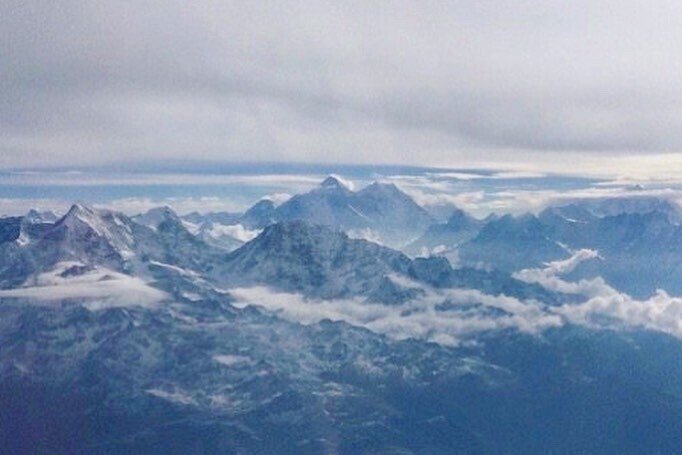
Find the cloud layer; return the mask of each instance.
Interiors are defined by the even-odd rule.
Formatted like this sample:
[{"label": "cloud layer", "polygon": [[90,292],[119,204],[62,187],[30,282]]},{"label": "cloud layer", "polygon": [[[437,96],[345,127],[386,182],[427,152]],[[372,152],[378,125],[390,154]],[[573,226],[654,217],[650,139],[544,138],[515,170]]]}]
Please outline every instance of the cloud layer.
[{"label": "cloud layer", "polygon": [[481,332],[505,329],[515,329],[525,333],[538,334],[547,329],[570,323],[592,327],[619,329],[642,329],[658,331],[682,338],[682,299],[670,296],[661,290],[647,300],[637,300],[611,287],[600,278],[570,282],[560,278],[585,260],[599,260],[598,252],[591,250],[579,250],[566,260],[553,262],[541,269],[529,269],[518,272],[515,277],[523,281],[538,284],[551,291],[582,296],[582,302],[555,306],[545,305],[534,300],[524,301],[503,295],[495,296],[469,289],[437,290],[423,287],[423,295],[403,305],[389,305],[369,303],[360,299],[319,300],[306,298],[302,295],[279,292],[263,287],[231,289],[230,293],[236,300],[235,305],[239,307],[254,305],[275,313],[288,320],[305,324],[313,324],[325,319],[341,321],[398,339],[415,338],[450,346],[456,345]]},{"label": "cloud layer", "polygon": [[[0,7],[0,91],[0,166],[36,166],[195,158],[207,160],[287,160],[333,162],[390,162],[450,165],[519,164],[564,168],[567,161],[579,167],[610,167],[606,159],[625,154],[676,152],[682,143],[680,59],[682,48],[682,7],[678,2],[590,1],[393,2],[389,4],[358,2],[219,2],[214,0],[130,2],[62,1],[57,3],[7,0]],[[662,155],[656,163],[672,159]]]},{"label": "cloud layer", "polygon": [[[537,333],[549,327],[561,325],[563,318],[542,311],[536,302],[528,303],[504,296],[490,296],[475,290],[458,289],[441,292],[429,291],[423,296],[404,305],[396,306],[370,303],[357,299],[318,300],[305,298],[303,295],[273,291],[264,287],[231,289],[230,294],[236,299],[235,306],[241,307],[255,305],[276,313],[285,319],[308,325],[324,320],[342,321],[399,339],[414,338],[427,340],[446,345],[455,345],[467,336],[481,332],[507,328],[515,328],[524,332]],[[444,304],[451,305],[453,308],[444,308]]]}]

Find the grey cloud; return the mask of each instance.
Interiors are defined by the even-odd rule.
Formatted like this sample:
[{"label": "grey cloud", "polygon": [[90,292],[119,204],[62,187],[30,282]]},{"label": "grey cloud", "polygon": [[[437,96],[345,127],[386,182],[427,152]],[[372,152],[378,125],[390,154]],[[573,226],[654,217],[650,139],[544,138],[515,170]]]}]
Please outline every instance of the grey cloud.
[{"label": "grey cloud", "polygon": [[35,0],[2,2],[0,14],[0,166],[62,165],[64,160],[84,164],[193,155],[200,159],[453,163],[477,153],[492,162],[511,154],[529,159],[528,151],[596,151],[614,154],[675,150],[682,144],[682,83],[679,79],[682,5],[657,0],[643,8],[639,2],[506,2],[398,2],[382,4],[289,1],[276,3],[199,1],[195,2],[43,2]]}]

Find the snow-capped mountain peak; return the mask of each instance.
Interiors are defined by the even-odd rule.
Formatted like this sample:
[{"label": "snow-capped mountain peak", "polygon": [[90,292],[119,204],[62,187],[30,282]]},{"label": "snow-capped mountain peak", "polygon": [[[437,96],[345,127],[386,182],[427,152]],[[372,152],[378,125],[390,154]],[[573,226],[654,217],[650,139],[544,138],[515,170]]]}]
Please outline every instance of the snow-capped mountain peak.
[{"label": "snow-capped mountain peak", "polygon": [[119,256],[122,260],[134,255],[135,239],[133,235],[132,220],[120,213],[104,210],[98,210],[80,203],[75,203],[69,210],[39,242],[48,247],[57,247],[65,252],[77,255],[83,253],[92,253],[96,255],[95,251],[99,251],[109,257]]},{"label": "snow-capped mountain peak", "polygon": [[182,222],[178,216],[173,210],[172,208],[166,205],[166,206],[157,207],[153,208],[142,214],[135,216],[134,219],[137,223],[144,225],[156,230],[161,223],[170,221],[177,222]]},{"label": "snow-capped mountain peak", "polygon": [[320,187],[326,189],[347,190],[352,191],[353,187],[352,183],[347,181],[336,175],[331,174],[321,182]]}]

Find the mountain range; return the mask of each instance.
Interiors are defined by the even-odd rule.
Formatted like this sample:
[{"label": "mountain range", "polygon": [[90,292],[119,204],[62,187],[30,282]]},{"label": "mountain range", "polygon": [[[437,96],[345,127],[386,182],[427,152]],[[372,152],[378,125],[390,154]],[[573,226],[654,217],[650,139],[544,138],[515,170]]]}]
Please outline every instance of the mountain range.
[{"label": "mountain range", "polygon": [[[397,187],[378,183],[356,192],[331,177],[318,187],[278,206],[264,199],[242,214],[179,214],[164,206],[134,217],[77,203],[62,217],[32,211],[22,217],[0,218],[0,449],[4,453],[569,453],[674,452],[682,433],[682,387],[679,383],[682,349],[674,323],[641,323],[613,307],[632,301],[609,284],[645,297],[651,284],[674,292],[680,231],[676,206],[666,202],[576,202],[548,208],[536,215],[494,216],[481,221],[457,210],[446,222],[438,222]],[[632,302],[630,309],[651,304],[653,318],[675,313],[676,299],[660,293],[652,300]],[[381,235],[381,244],[357,237],[363,229]],[[613,297],[611,306],[599,304]]]},{"label": "mountain range", "polygon": [[667,202],[655,202],[647,212],[641,202],[638,211],[628,211],[612,215],[601,215],[587,209],[595,202],[590,200],[585,206],[575,203],[566,206],[550,207],[538,214],[515,217],[507,215],[485,224],[475,237],[457,248],[458,260],[463,264],[480,267],[493,267],[506,271],[514,271],[542,266],[548,262],[559,260],[580,249],[591,249],[599,252],[599,257],[582,264],[569,276],[573,279],[602,277],[613,286],[635,296],[642,297],[651,295],[661,288],[675,295],[682,293],[682,269],[680,265],[682,257],[682,227],[676,220],[678,209]]},{"label": "mountain range", "polygon": [[[251,230],[259,230],[273,223],[291,221],[303,221],[313,224],[329,226],[352,232],[359,236],[370,236],[388,245],[399,247],[419,236],[435,220],[428,212],[393,184],[375,182],[358,191],[351,190],[344,182],[333,176],[329,176],[317,187],[306,193],[296,195],[277,207],[272,201],[266,199],[258,202],[244,213],[234,224],[239,223]],[[191,216],[185,219],[195,222],[214,221],[217,215],[213,214],[207,217]]]}]

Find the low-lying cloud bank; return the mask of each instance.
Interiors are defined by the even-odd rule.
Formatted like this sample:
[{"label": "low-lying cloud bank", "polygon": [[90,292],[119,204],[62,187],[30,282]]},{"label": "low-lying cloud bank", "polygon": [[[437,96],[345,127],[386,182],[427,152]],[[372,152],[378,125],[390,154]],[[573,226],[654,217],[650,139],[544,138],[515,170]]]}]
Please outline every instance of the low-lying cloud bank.
[{"label": "low-lying cloud bank", "polygon": [[669,296],[664,290],[658,290],[651,298],[638,300],[609,286],[601,277],[571,282],[562,279],[560,275],[571,271],[582,261],[598,258],[598,253],[592,250],[580,250],[567,260],[549,263],[545,269],[527,269],[516,274],[516,278],[529,282],[537,283],[549,290],[584,296],[586,300],[582,303],[557,307],[553,311],[573,323],[594,326],[620,326],[660,331],[682,339],[682,298]]},{"label": "low-lying cloud bank", "polygon": [[532,300],[525,301],[510,297],[489,295],[476,290],[464,289],[439,290],[424,288],[425,295],[402,305],[388,305],[371,303],[358,299],[316,300],[297,294],[278,292],[265,287],[239,288],[230,291],[237,307],[258,306],[287,320],[308,325],[324,320],[341,321],[398,339],[416,338],[454,347],[476,333],[510,328],[526,333],[538,334],[547,329],[570,323],[597,328],[624,329],[644,329],[663,332],[682,339],[682,299],[670,296],[661,290],[649,299],[637,300],[611,287],[601,278],[570,282],[560,278],[586,260],[599,260],[598,252],[591,250],[580,250],[568,259],[550,263],[543,269],[529,269],[518,272],[515,277],[523,281],[538,284],[551,291],[581,296],[586,299],[580,303],[551,306]]},{"label": "low-lying cloud bank", "polygon": [[94,269],[80,272],[84,265],[74,262],[64,262],[59,264],[51,271],[38,275],[35,280],[19,288],[0,290],[0,298],[15,298],[26,299],[40,305],[58,305],[61,301],[69,299],[83,299],[88,301],[84,304],[90,311],[119,306],[131,306],[154,307],[168,296],[164,292],[149,285],[141,279],[106,269]]},{"label": "low-lying cloud bank", "polygon": [[360,299],[314,300],[298,294],[276,292],[264,287],[234,289],[229,292],[236,299],[235,306],[240,307],[255,305],[275,313],[284,319],[308,325],[327,319],[334,321],[341,321],[398,339],[417,338],[435,342],[445,345],[455,345],[466,336],[485,331],[514,328],[527,333],[537,333],[547,328],[562,325],[562,317],[546,312],[538,302],[525,302],[506,296],[491,296],[476,290],[456,289],[442,291],[426,290],[426,295],[402,305],[387,305],[364,302]]}]

